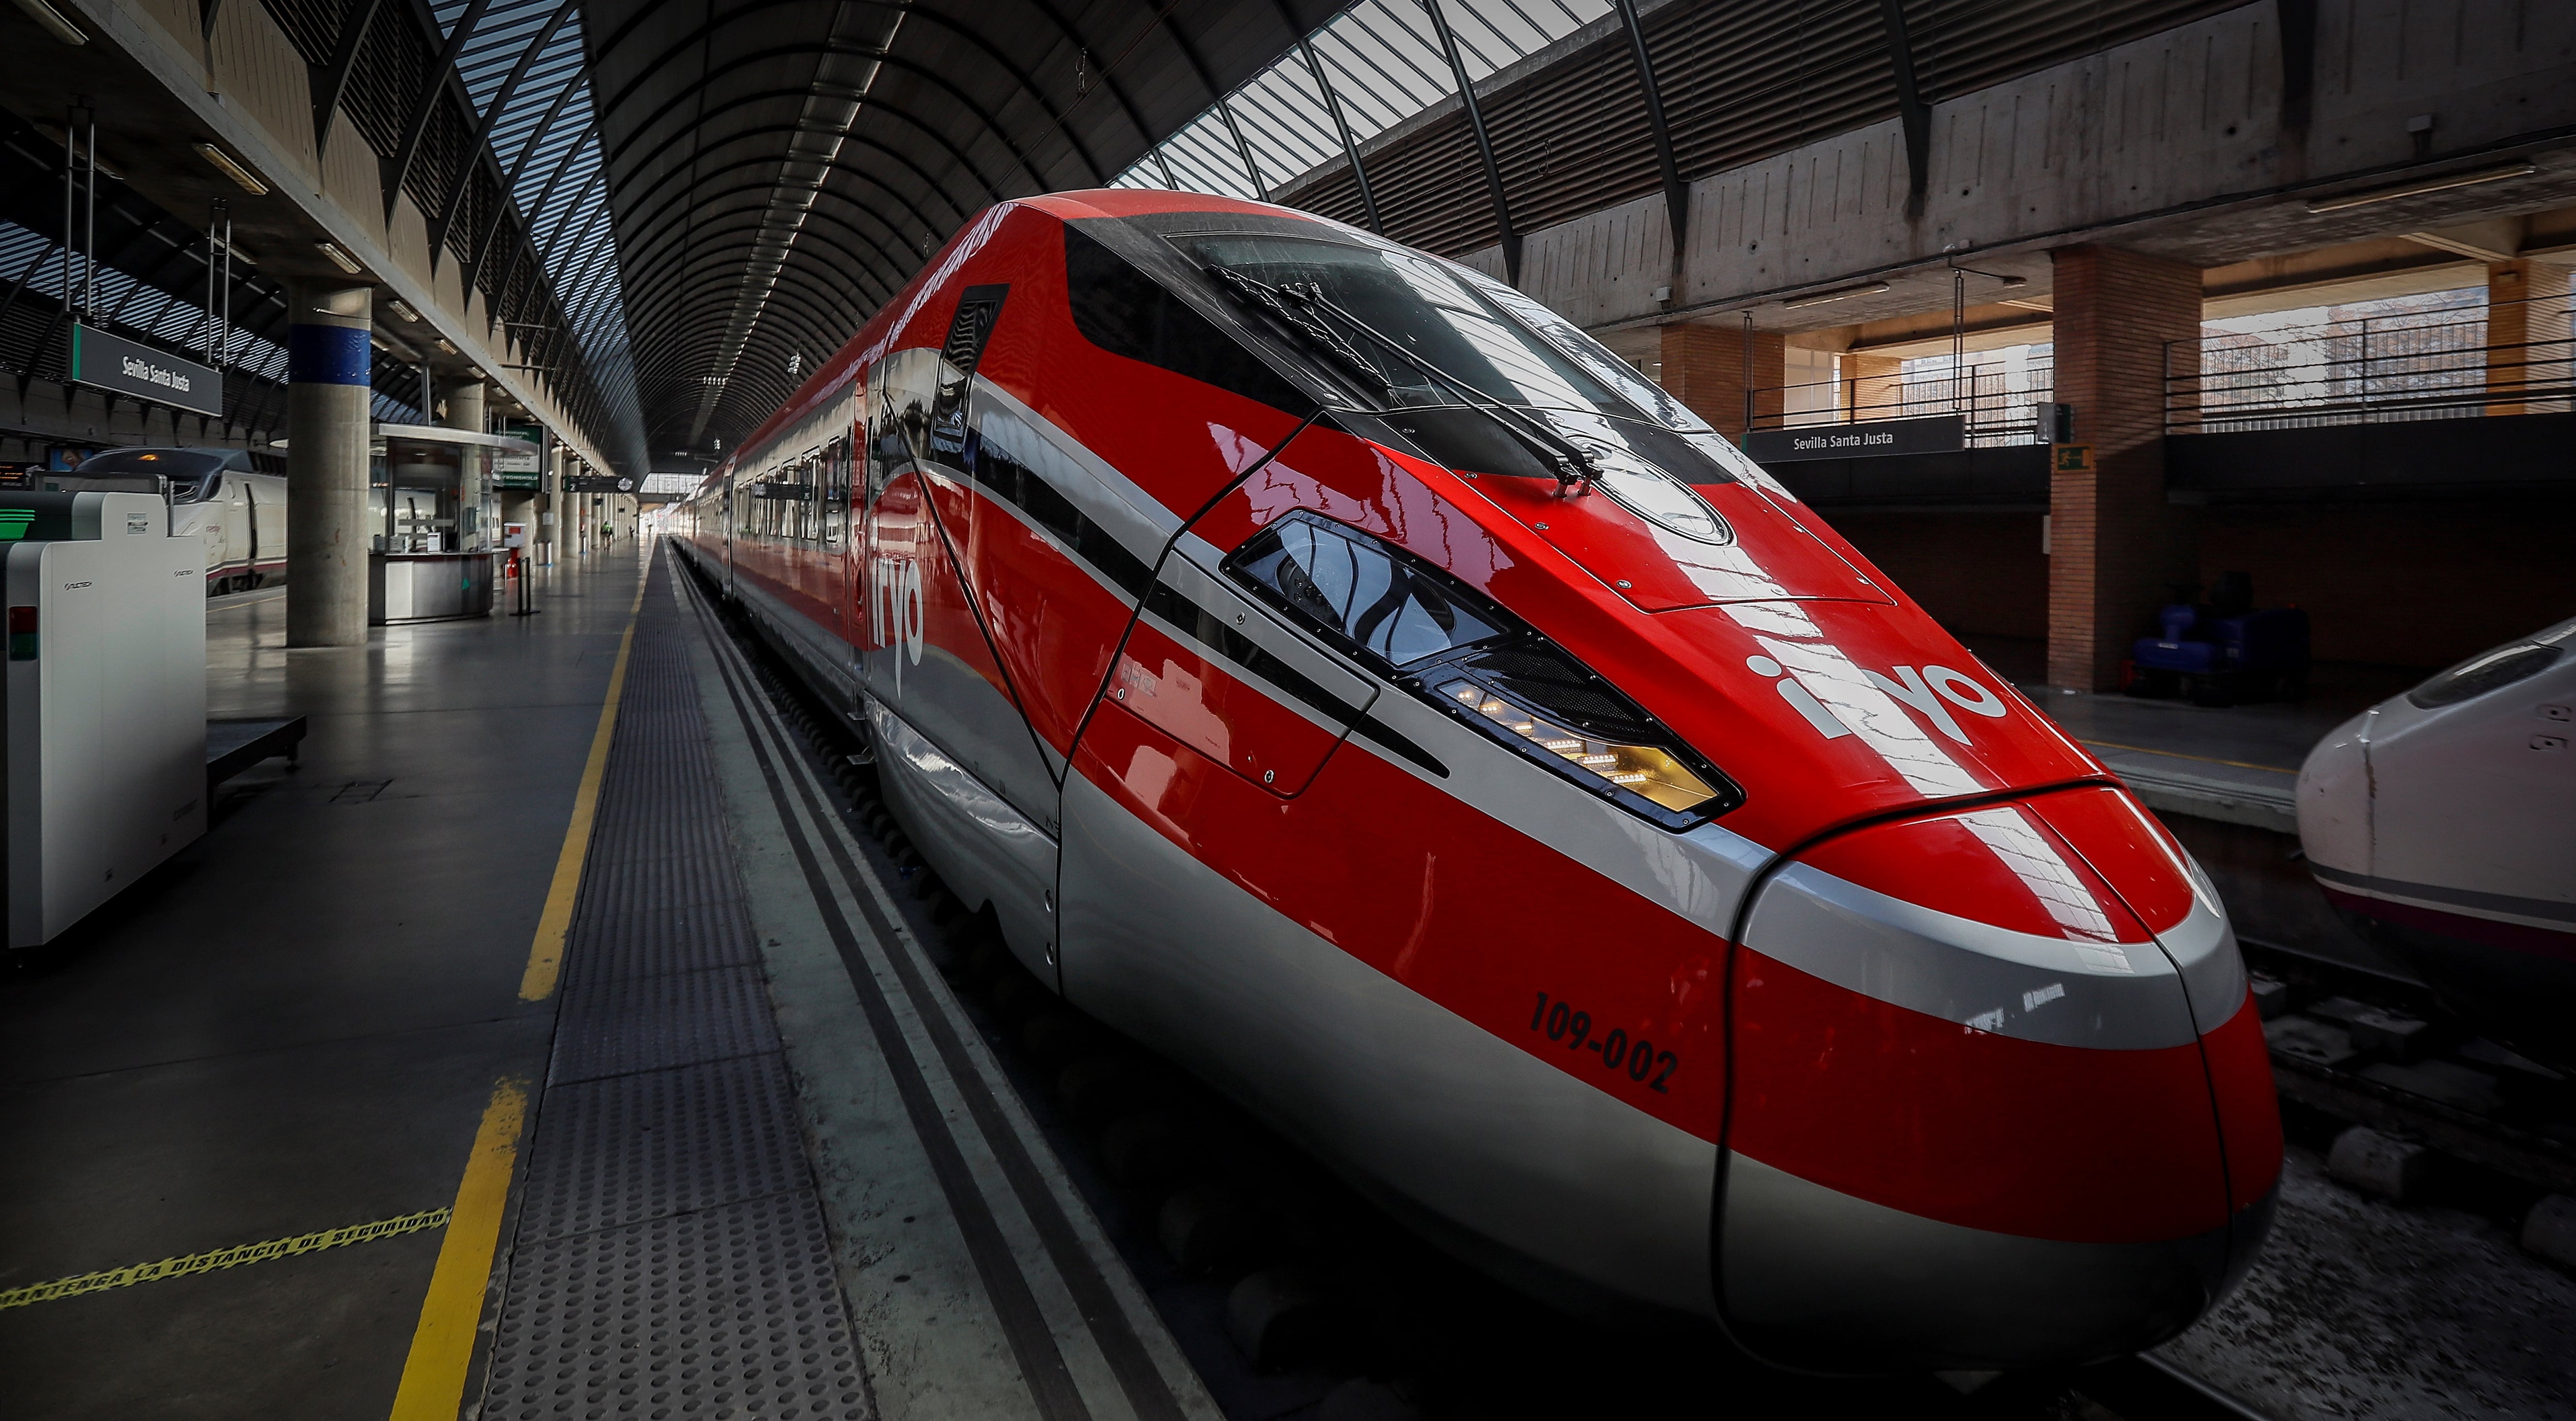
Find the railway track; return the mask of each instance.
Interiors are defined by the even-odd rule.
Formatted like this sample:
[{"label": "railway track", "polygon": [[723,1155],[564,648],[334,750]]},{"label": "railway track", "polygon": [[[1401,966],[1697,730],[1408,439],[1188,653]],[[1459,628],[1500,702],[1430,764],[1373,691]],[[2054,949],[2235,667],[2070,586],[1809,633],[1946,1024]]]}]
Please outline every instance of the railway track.
[{"label": "railway track", "polygon": [[752,660],[774,709],[841,795],[837,806],[952,987],[1129,1266],[1229,1418],[1313,1417],[1318,1421],[1582,1414],[1629,1415],[1853,1412],[2024,1421],[2248,1421],[2257,1414],[2154,1359],[2132,1358],[2079,1371],[1994,1377],[1813,1378],[1778,1371],[1744,1357],[1715,1329],[1643,1330],[1579,1322],[1534,1303],[1450,1258],[1255,1120],[1143,1048],[1073,1010],[1022,970],[987,923],[966,913],[921,860],[886,810],[859,741],[728,607],[727,623]]},{"label": "railway track", "polygon": [[[2295,1136],[2338,1158],[2336,1177],[2354,1188],[2410,1202],[2434,1199],[2471,1209],[2517,1227],[2534,1202],[2549,1194],[2576,1194],[2576,1081],[2516,1055],[2457,1021],[2425,987],[2251,942],[2244,947],[2255,978],[2286,1122]],[[2360,1163],[2362,1142],[2343,1139],[2356,1126],[2380,1137],[2370,1165]]]}]

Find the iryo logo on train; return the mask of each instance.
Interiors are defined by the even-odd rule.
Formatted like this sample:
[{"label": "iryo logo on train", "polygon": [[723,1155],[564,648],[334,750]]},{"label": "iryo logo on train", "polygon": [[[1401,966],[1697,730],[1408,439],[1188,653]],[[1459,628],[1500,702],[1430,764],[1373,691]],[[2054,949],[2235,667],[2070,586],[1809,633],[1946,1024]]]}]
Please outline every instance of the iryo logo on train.
[{"label": "iryo logo on train", "polygon": [[902,669],[906,660],[916,665],[922,660],[924,641],[923,581],[917,560],[879,554],[870,559],[869,627],[872,643],[890,649],[900,645],[903,653],[895,658],[896,691],[900,694]]}]

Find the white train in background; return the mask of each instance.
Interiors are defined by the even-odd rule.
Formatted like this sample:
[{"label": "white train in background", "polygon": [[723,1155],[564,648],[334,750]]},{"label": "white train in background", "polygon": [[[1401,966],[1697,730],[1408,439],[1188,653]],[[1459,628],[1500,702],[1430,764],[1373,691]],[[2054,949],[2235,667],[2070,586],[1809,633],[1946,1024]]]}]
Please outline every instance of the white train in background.
[{"label": "white train in background", "polygon": [[2576,1068],[2576,870],[2576,627],[2572,618],[2475,656],[2352,719],[2320,741],[2303,766],[2298,786],[2298,816],[2305,857],[2327,898],[2364,937],[2399,956],[2470,1022],[2518,1050],[2563,1069]]},{"label": "white train in background", "polygon": [[287,478],[259,466],[281,462],[272,457],[224,448],[130,447],[103,451],[82,462],[72,473],[48,479],[48,486],[103,491],[163,492],[170,502],[172,535],[197,534],[204,538],[207,593],[213,595],[284,583],[287,572]]}]

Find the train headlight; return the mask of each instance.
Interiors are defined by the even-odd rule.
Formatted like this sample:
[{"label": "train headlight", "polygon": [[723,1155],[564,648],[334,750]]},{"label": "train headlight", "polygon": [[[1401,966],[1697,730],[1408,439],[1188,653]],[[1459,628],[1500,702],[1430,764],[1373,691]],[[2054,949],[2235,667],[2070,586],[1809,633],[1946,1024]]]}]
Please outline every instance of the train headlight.
[{"label": "train headlight", "polygon": [[1473,710],[1475,714],[1610,785],[1641,796],[1675,812],[1690,813],[1716,797],[1716,791],[1671,752],[1661,747],[1621,743],[1583,734],[1498,696],[1478,682],[1462,678],[1441,685],[1439,693]]},{"label": "train headlight", "polygon": [[1659,721],[1561,646],[1450,574],[1361,531],[1302,510],[1280,519],[1226,559],[1226,569],[1236,580],[1343,652],[1516,752],[1633,813],[1673,830],[1686,829],[1742,803],[1743,791]]}]

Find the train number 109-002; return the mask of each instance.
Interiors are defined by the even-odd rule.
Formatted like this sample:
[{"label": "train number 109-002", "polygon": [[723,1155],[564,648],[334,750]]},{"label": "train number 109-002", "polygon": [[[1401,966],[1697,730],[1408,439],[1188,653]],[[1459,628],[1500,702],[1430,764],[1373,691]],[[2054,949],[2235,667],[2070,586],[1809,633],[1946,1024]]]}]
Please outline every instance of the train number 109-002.
[{"label": "train number 109-002", "polygon": [[1641,1036],[1632,1039],[1624,1029],[1615,1027],[1597,1038],[1592,1034],[1593,1022],[1590,1014],[1540,992],[1529,1027],[1570,1050],[1597,1052],[1606,1070],[1623,1071],[1631,1080],[1643,1083],[1656,1092],[1669,1093],[1668,1084],[1680,1065],[1676,1054],[1669,1050],[1658,1051],[1653,1042]]}]

